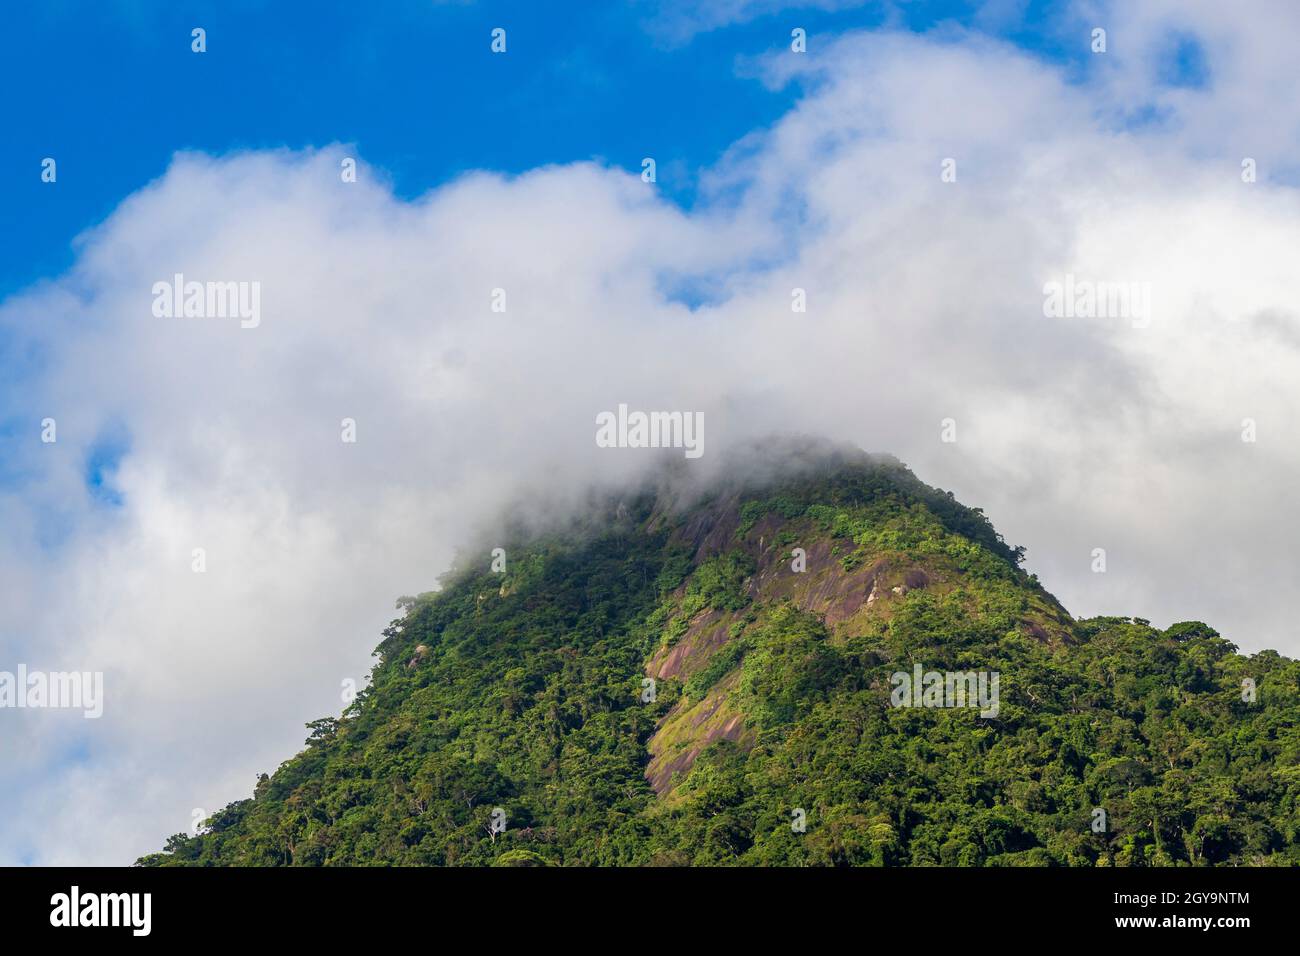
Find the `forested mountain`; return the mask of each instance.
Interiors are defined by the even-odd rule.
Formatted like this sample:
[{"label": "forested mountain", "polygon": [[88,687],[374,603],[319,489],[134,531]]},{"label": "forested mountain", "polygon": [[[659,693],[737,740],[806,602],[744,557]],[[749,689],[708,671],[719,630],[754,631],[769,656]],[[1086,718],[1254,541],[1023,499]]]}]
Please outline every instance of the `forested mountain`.
[{"label": "forested mountain", "polygon": [[[177,835],[142,865],[1115,865],[1300,864],[1300,664],[1268,651],[1246,657],[1205,623],[1184,622],[1162,630],[1134,617],[1075,619],[1021,567],[1022,552],[1005,544],[981,513],[924,484],[896,460],[810,447],[801,466],[763,479],[732,478],[692,497],[667,478],[598,503],[570,528],[523,532],[468,554],[437,591],[398,601],[402,614],[384,633],[370,685],[341,716],[312,722],[306,748],[256,785],[253,795],[216,813],[200,836]],[[953,706],[951,679],[930,698],[900,696],[903,674],[995,678],[996,707]]]}]

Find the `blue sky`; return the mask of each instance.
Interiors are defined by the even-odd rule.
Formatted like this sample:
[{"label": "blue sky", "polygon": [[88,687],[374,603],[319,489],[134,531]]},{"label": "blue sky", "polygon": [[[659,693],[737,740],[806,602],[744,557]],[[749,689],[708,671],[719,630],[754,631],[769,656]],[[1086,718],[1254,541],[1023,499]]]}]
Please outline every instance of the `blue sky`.
[{"label": "blue sky", "polygon": [[[104,219],[123,198],[164,172],[174,151],[192,149],[218,154],[233,150],[354,144],[365,161],[388,172],[397,195],[411,197],[472,168],[516,172],[541,165],[593,158],[634,169],[647,154],[657,158],[661,190],[686,205],[692,200],[695,173],[742,136],[777,119],[791,106],[797,89],[770,90],[745,74],[742,61],[788,44],[789,29],[801,25],[813,37],[885,24],[920,31],[947,24],[993,26],[1009,39],[1050,59],[1065,59],[1056,3],[1009,4],[1016,16],[991,19],[986,4],[951,0],[861,4],[836,11],[793,8],[675,41],[667,40],[655,25],[675,16],[679,4],[578,2],[556,5],[533,2],[440,3],[422,0],[376,3],[140,2],[58,3],[13,5],[0,38],[0,78],[9,92],[0,172],[7,226],[0,240],[0,296],[61,272],[73,262],[73,237]],[[508,55],[491,55],[488,34],[497,25],[508,30]],[[48,155],[59,163],[56,187],[40,182],[40,162]],[[190,29],[207,29],[207,53],[190,52]]]}]

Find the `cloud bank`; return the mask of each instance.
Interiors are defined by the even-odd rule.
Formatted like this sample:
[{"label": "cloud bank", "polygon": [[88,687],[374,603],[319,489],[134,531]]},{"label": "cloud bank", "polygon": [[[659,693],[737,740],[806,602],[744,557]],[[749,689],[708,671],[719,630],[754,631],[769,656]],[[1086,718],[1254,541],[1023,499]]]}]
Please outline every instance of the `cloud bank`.
[{"label": "cloud bank", "polygon": [[[15,377],[0,386],[5,419],[0,552],[0,665],[105,672],[104,718],[52,712],[0,712],[0,863],[125,863],[232,799],[301,745],[304,721],[340,711],[343,680],[362,681],[396,595],[428,590],[478,524],[518,493],[573,490],[635,474],[646,462],[635,450],[596,448],[595,416],[619,406],[704,412],[708,461],[759,435],[800,430],[898,455],[926,480],[984,508],[1010,543],[1028,546],[1028,566],[1075,614],[1135,613],[1159,623],[1204,618],[1245,649],[1300,650],[1289,620],[1300,593],[1289,540],[1300,514],[1291,486],[1300,470],[1300,324],[1293,252],[1300,238],[1300,208],[1285,165],[1299,118],[1275,24],[1173,3],[1107,14],[1111,57],[1082,79],[979,34],[863,34],[819,40],[816,55],[777,54],[759,62],[766,83],[801,85],[800,103],[770,129],[755,131],[703,176],[702,201],[684,212],[631,172],[582,162],[509,178],[477,172],[411,202],[396,199],[376,168],[343,182],[344,145],[309,152],[185,155],[80,241],[75,269],[0,305],[0,343]],[[242,329],[237,318],[155,318],[150,288],[180,273],[195,280],[259,282],[261,323]],[[1065,279],[1147,285],[1150,320],[1044,316],[1044,284]],[[1174,28],[1204,47],[1207,76],[1194,89],[1162,80],[1158,61]],[[1093,548],[1107,549],[1108,573],[1093,573]],[[39,441],[44,418],[57,422],[57,443]],[[1257,182],[1242,182],[1245,157],[1257,161]],[[341,441],[344,418],[355,422],[356,442]]]}]

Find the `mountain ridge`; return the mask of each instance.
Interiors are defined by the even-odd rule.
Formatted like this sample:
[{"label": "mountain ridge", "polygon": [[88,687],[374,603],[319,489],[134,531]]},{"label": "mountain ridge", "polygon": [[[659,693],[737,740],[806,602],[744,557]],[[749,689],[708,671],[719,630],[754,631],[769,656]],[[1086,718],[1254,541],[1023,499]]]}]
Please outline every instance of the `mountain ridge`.
[{"label": "mountain ridge", "polygon": [[[371,683],[340,717],[313,721],[306,749],[259,782],[252,797],[215,813],[200,836],[177,835],[141,865],[458,865],[1148,865],[1300,863],[1300,666],[1269,651],[1246,658],[1205,623],[1183,622],[1162,631],[1137,618],[1074,619],[1021,565],[1024,552],[1005,543],[982,513],[921,482],[895,458],[793,439],[702,485],[683,482],[680,463],[630,491],[593,499],[593,510],[568,528],[515,528],[494,553],[484,546],[444,577],[441,590],[398,601],[404,614],[385,629]],[[917,666],[926,674],[996,674],[1001,698],[994,718],[964,707],[898,706],[893,682]]]}]

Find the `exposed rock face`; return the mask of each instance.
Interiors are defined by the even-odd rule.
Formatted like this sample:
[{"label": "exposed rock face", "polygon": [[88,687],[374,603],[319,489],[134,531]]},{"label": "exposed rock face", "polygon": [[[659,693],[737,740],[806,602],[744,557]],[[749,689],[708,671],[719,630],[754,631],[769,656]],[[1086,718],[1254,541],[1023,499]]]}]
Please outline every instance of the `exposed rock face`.
[{"label": "exposed rock face", "polygon": [[[734,545],[734,537],[740,523],[737,496],[729,496],[709,506],[700,508],[693,512],[687,521],[674,532],[674,542],[688,546],[694,551],[696,559],[700,560],[721,553]],[[651,524],[652,531],[656,521],[652,519]]]},{"label": "exposed rock face", "polygon": [[[744,584],[751,613],[786,602],[819,616],[836,639],[844,639],[889,619],[898,603],[917,591],[950,592],[960,576],[936,557],[932,564],[898,553],[865,554],[850,538],[836,537],[806,518],[789,520],[770,512],[758,518],[744,534],[736,498],[726,498],[696,512],[676,532],[674,541],[692,550],[698,562],[737,548],[754,560],[755,571]],[[682,698],[664,718],[648,745],[651,758],[645,775],[656,791],[663,794],[673,789],[675,775],[688,772],[698,755],[713,742],[726,739],[747,747],[755,737],[733,699],[740,677],[739,663],[699,701]],[[702,670],[734,637],[746,614],[707,608],[697,613],[678,641],[655,652],[647,662],[645,674],[660,680],[675,678],[684,682]],[[1022,621],[1026,633],[1042,643],[1068,639],[1068,615],[1048,596],[1047,613],[1059,613],[1062,626],[1056,634],[1031,618]],[[804,571],[794,571],[792,551],[803,548]],[[685,588],[679,588],[675,598],[682,599]]]},{"label": "exposed rock face", "polygon": [[715,609],[708,609],[695,619],[688,630],[676,644],[669,648],[663,648],[652,657],[646,668],[648,676],[662,679],[675,677],[683,680],[704,664],[714,651],[727,642],[730,616]]},{"label": "exposed rock face", "polygon": [[729,740],[744,746],[752,745],[753,735],[745,726],[742,715],[729,703],[739,677],[739,672],[733,672],[702,700],[691,706],[685,699],[666,717],[648,745],[652,757],[645,776],[657,793],[664,794],[672,788],[674,775],[687,773],[701,752],[710,745],[720,740]]},{"label": "exposed rock face", "polygon": [[[741,522],[733,500],[696,514],[679,532],[680,542],[694,549],[698,561],[738,547],[754,559],[756,568],[745,587],[753,607],[789,601],[799,608],[820,615],[829,628],[849,630],[863,625],[868,614],[881,613],[887,601],[911,590],[929,586],[937,577],[918,567],[897,568],[889,558],[880,558],[846,572],[842,559],[854,550],[853,542],[835,539],[804,521],[788,521],[771,512],[758,520],[742,537],[737,535]],[[718,740],[730,740],[744,746],[754,737],[731,700],[739,679],[738,666],[697,703],[683,698],[665,718],[649,743],[651,759],[645,775],[657,792],[664,793],[672,788],[674,775],[687,773],[702,750]],[[657,679],[677,678],[684,681],[708,665],[712,657],[727,644],[740,614],[708,608],[697,615],[677,642],[656,652],[647,663],[646,674]],[[792,568],[791,547],[804,547],[805,569],[797,572]]]}]

